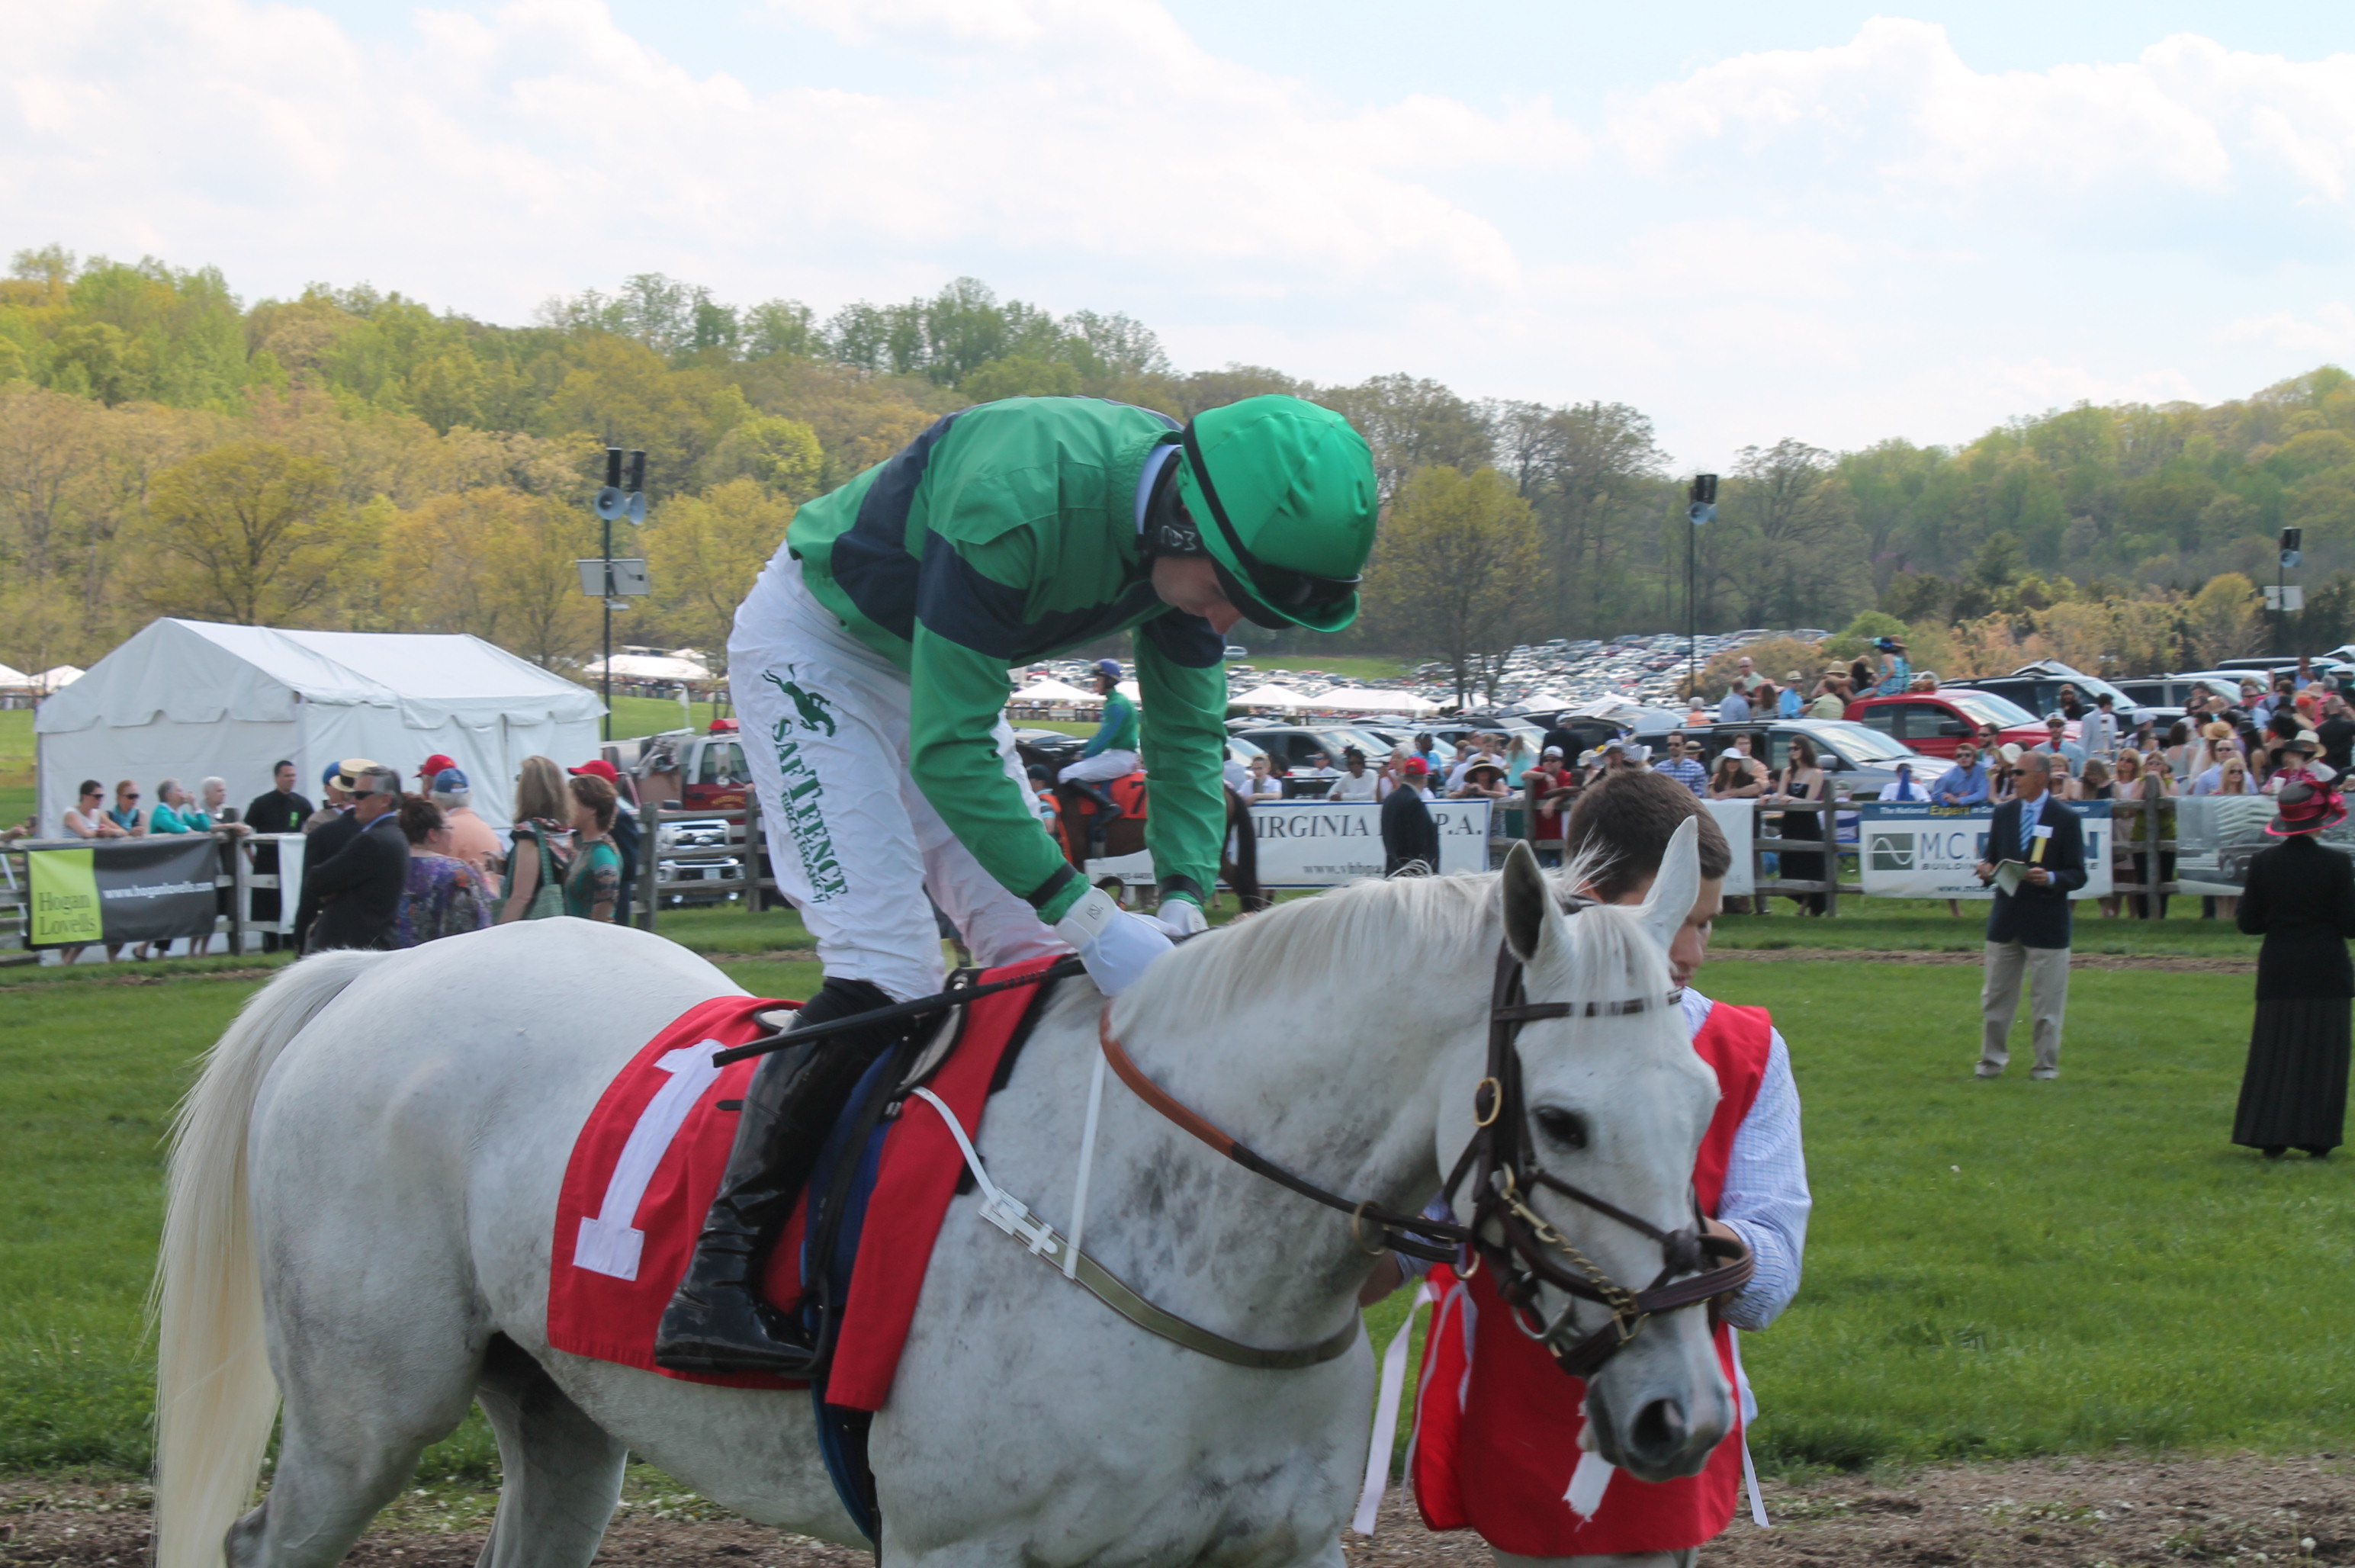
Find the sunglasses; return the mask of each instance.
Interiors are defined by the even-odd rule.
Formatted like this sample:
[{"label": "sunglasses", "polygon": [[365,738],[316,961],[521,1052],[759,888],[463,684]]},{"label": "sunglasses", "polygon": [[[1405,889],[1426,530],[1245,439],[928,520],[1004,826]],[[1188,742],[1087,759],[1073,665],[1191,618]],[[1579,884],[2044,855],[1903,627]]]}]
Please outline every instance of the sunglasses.
[{"label": "sunglasses", "polygon": [[1181,440],[1189,465],[1220,534],[1252,581],[1247,586],[1213,556],[1212,564],[1222,591],[1231,604],[1256,624],[1273,630],[1294,624],[1295,616],[1314,617],[1337,607],[1356,593],[1361,580],[1359,576],[1340,579],[1292,571],[1260,560],[1244,546],[1215,489],[1191,424],[1182,433]]}]

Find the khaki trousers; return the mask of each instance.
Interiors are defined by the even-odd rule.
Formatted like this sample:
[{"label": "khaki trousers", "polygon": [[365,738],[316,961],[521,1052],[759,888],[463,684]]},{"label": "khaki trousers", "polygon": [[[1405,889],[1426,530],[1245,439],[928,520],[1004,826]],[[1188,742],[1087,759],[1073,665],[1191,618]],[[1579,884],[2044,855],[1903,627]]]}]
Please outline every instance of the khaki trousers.
[{"label": "khaki trousers", "polygon": [[2016,942],[1987,942],[1985,947],[1985,976],[1982,997],[1984,1027],[1982,1056],[1977,1072],[1985,1078],[1998,1075],[2009,1063],[2007,1039],[2019,1008],[2023,974],[2029,984],[2034,1060],[2033,1077],[2056,1077],[2066,1001],[2071,953],[2068,948],[2031,948]]}]

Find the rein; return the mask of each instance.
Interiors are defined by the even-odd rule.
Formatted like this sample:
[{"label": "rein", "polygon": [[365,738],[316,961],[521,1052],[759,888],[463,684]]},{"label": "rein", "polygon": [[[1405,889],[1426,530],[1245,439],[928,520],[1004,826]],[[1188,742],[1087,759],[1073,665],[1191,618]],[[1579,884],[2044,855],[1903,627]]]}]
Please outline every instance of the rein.
[{"label": "rein", "polygon": [[[1704,1233],[1696,1200],[1695,1224],[1670,1232],[1547,1171],[1535,1157],[1524,1105],[1518,1033],[1528,1022],[1570,1018],[1625,1017],[1677,1003],[1681,993],[1582,1003],[1528,1001],[1524,965],[1508,944],[1500,944],[1491,999],[1486,1074],[1474,1092],[1476,1130],[1442,1189],[1454,1194],[1470,1173],[1476,1176],[1470,1224],[1436,1221],[1333,1193],[1257,1152],[1167,1093],[1144,1072],[1111,1032],[1109,1001],[1099,1015],[1099,1045],[1105,1061],[1133,1093],[1164,1118],[1245,1169],[1349,1217],[1353,1238],[1369,1255],[1391,1250],[1431,1262],[1451,1262],[1467,1280],[1485,1263],[1496,1268],[1499,1293],[1524,1333],[1544,1344],[1562,1371],[1589,1380],[1655,1316],[1729,1297],[1750,1283],[1756,1264],[1742,1242]],[[926,1090],[912,1091],[939,1108],[986,1197],[983,1216],[1138,1326],[1182,1346],[1239,1366],[1284,1371],[1323,1363],[1346,1351],[1359,1331],[1358,1317],[1324,1342],[1291,1349],[1267,1349],[1233,1341],[1156,1307],[992,1183],[957,1121]],[[1617,1282],[1529,1204],[1539,1189],[1550,1191],[1636,1232],[1662,1247],[1662,1267],[1648,1285],[1637,1291]],[[1074,956],[1019,978],[961,987],[798,1030],[783,1031],[713,1055],[720,1065],[854,1029],[943,1013],[993,993],[1046,984],[1082,970]],[[1609,1320],[1582,1337],[1571,1318],[1580,1299],[1606,1307]],[[1573,1298],[1549,1322],[1538,1308],[1543,1285]]]},{"label": "rein", "polygon": [[[1576,1017],[1623,1017],[1676,1004],[1681,993],[1585,1003],[1527,1001],[1523,965],[1508,945],[1500,944],[1489,1016],[1487,1072],[1475,1091],[1476,1131],[1443,1189],[1455,1192],[1467,1173],[1477,1172],[1473,1220],[1468,1226],[1403,1214],[1324,1189],[1251,1148],[1167,1093],[1143,1072],[1111,1032],[1109,1002],[1099,1018],[1099,1046],[1115,1073],[1141,1100],[1174,1125],[1245,1168],[1351,1218],[1353,1237],[1370,1254],[1387,1248],[1429,1260],[1455,1263],[1465,1278],[1486,1262],[1497,1269],[1498,1290],[1525,1334],[1542,1342],[1564,1372],[1587,1380],[1637,1335],[1651,1317],[1728,1296],[1748,1285],[1756,1264],[1743,1243],[1703,1232],[1696,1202],[1695,1224],[1670,1232],[1547,1171],[1536,1161],[1523,1104],[1518,1031],[1529,1021]],[[1616,1281],[1529,1206],[1527,1197],[1540,1188],[1553,1192],[1660,1243],[1663,1266],[1648,1285],[1636,1291]],[[1602,1326],[1580,1337],[1571,1319],[1577,1299],[1601,1304],[1611,1315]],[[1540,1285],[1550,1285],[1574,1298],[1550,1322],[1537,1310]],[[1368,1226],[1379,1232],[1382,1246],[1369,1245]]]}]

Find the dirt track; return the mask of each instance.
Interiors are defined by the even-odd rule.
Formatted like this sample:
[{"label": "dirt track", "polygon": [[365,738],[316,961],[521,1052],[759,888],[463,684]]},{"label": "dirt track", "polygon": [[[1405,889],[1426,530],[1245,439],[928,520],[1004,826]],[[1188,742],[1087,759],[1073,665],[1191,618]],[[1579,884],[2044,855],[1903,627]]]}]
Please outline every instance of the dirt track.
[{"label": "dirt track", "polygon": [[[1742,1520],[1701,1555],[1708,1568],[1859,1568],[1881,1564],[2149,1565],[2229,1560],[2355,1564],[2355,1464],[2328,1455],[2296,1459],[2080,1459],[1928,1469],[1901,1480],[1840,1477],[1799,1488],[1769,1483],[1765,1496],[1775,1528],[1761,1532]],[[0,1484],[0,1565],[129,1565],[144,1560],[147,1522],[144,1497],[133,1488]],[[870,1557],[730,1520],[648,1518],[628,1509],[609,1531],[597,1562],[678,1567],[717,1560],[763,1568],[868,1568]],[[1421,1528],[1404,1494],[1393,1492],[1373,1541],[1347,1540],[1351,1568],[1486,1568],[1487,1552],[1469,1534],[1435,1536]],[[470,1568],[482,1546],[480,1525],[439,1530],[411,1515],[368,1536],[347,1561],[375,1568]]]}]

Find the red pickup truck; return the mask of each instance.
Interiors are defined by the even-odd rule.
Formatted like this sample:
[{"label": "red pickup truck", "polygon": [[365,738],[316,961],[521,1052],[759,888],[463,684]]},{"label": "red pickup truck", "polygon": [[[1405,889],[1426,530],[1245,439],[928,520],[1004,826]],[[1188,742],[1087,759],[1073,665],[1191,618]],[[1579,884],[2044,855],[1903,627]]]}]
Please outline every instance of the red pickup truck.
[{"label": "red pickup truck", "polygon": [[1865,698],[1850,702],[1844,717],[1880,731],[1926,756],[1951,758],[1963,740],[1977,740],[1987,723],[1998,725],[2002,742],[2016,742],[2027,749],[2048,739],[2044,724],[2012,701],[1992,693],[1955,687],[1933,692]]}]

